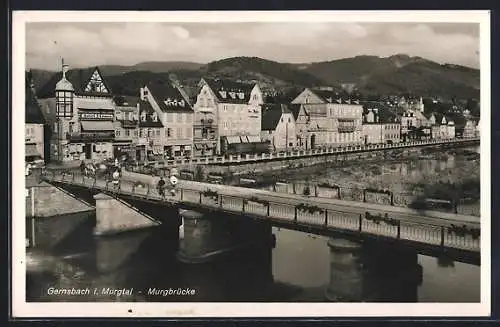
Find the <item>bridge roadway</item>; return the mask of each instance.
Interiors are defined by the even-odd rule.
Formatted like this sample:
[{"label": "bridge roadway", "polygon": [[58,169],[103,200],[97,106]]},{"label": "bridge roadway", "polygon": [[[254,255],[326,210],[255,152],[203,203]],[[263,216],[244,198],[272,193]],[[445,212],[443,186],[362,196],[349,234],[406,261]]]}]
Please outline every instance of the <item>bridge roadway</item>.
[{"label": "bridge roadway", "polygon": [[[165,198],[161,197],[154,186],[136,187],[132,181],[122,181],[119,188],[115,188],[112,183],[103,179],[88,178],[78,174],[53,171],[45,173],[42,177],[45,181],[80,186],[108,193],[174,205],[195,210],[205,210],[218,211],[270,220],[291,228],[295,225],[315,229],[320,228],[339,232],[394,240],[421,246],[462,252],[467,256],[479,258],[480,246],[480,236],[473,237],[472,234],[459,232],[451,225],[479,229],[480,225],[479,217],[432,211],[427,211],[376,204],[284,194],[262,190],[181,180],[179,181],[175,195],[167,194]],[[300,209],[301,205],[306,205],[305,211]],[[377,222],[372,217],[383,218]]]}]

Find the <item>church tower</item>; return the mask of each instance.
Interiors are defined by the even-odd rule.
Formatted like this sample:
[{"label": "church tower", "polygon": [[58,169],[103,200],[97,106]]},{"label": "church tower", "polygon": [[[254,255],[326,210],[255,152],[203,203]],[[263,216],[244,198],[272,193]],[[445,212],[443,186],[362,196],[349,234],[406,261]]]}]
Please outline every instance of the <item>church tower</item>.
[{"label": "church tower", "polygon": [[424,98],[420,97],[418,106],[418,110],[423,113],[424,113],[424,108],[425,110],[424,106],[423,99]]}]

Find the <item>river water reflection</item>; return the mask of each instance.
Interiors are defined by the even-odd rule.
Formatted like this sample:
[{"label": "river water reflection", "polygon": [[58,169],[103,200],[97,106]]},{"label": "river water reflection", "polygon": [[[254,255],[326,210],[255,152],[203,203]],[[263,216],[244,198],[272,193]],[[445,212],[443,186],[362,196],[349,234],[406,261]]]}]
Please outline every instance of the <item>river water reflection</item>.
[{"label": "river water reflection", "polygon": [[[271,255],[250,253],[211,264],[193,265],[181,264],[175,257],[177,246],[175,241],[166,239],[161,227],[151,230],[137,232],[105,240],[93,238],[91,232],[96,217],[92,217],[64,242],[48,252],[29,254],[30,261],[27,279],[27,301],[202,301],[206,302],[227,301],[286,301],[321,302],[326,301],[325,292],[331,281],[332,267],[339,267],[340,262],[333,262],[326,238],[302,232],[273,228],[277,243]],[[365,274],[362,281],[372,293],[360,300],[423,302],[480,302],[480,267],[421,255],[417,255],[416,260],[421,268],[421,276],[403,283],[390,276],[391,267],[381,272]],[[446,155],[437,159],[427,158],[415,162],[382,164],[336,168],[328,168],[313,174],[299,173],[283,178],[296,181],[305,180],[304,176],[309,176],[309,180],[340,180],[345,182],[384,185],[391,182],[402,190],[407,190],[411,184],[438,178],[451,178],[456,181],[474,178],[479,175],[479,165],[460,156]],[[61,288],[75,287],[84,288],[134,288],[133,294],[120,296],[103,294],[84,296],[55,296],[47,293],[50,287]],[[147,294],[150,288],[164,289],[173,288],[191,288],[197,290],[194,296],[164,296]],[[363,258],[361,264],[369,264]]]}]

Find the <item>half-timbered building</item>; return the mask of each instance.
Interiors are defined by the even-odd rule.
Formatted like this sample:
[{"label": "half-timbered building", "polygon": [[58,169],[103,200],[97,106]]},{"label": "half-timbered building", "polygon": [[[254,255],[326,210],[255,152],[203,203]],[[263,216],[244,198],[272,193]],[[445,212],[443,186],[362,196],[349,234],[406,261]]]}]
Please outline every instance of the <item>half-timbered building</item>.
[{"label": "half-timbered building", "polygon": [[53,126],[50,147],[51,158],[57,161],[64,162],[79,160],[85,160],[100,161],[113,158],[113,143],[115,138],[114,117],[114,103],[110,89],[98,68],[69,70],[69,66],[63,64],[61,72],[54,75],[49,82],[44,85],[37,96],[41,99],[49,99],[45,104],[55,106],[55,114],[56,118]]}]

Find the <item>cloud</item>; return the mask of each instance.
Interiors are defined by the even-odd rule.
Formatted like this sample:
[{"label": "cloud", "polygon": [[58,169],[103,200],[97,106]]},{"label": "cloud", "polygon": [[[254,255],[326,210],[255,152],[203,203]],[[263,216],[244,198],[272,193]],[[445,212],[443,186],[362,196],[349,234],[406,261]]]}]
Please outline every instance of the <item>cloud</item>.
[{"label": "cloud", "polygon": [[31,23],[27,25],[26,42],[27,63],[31,68],[59,69],[58,63],[62,57],[74,67],[109,64],[130,65],[146,61],[184,61],[207,62],[232,56],[257,56],[282,62],[301,62],[324,61],[364,54],[369,55],[387,56],[399,53],[423,57],[440,62],[448,62],[478,67],[478,59],[479,39],[477,30],[470,24],[449,24],[375,23],[285,22],[283,23],[57,23]]}]

